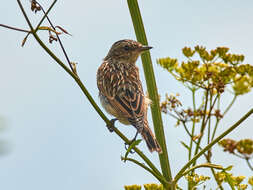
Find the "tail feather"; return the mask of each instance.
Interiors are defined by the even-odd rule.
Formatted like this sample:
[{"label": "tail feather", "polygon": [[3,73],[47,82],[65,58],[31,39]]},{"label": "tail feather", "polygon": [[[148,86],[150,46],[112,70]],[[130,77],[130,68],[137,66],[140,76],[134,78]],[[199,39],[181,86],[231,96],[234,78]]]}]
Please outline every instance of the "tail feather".
[{"label": "tail feather", "polygon": [[151,130],[148,126],[144,126],[143,130],[142,128],[141,134],[143,138],[146,142],[147,146],[150,151],[150,152],[157,151],[160,155],[162,152],[162,150],[158,142],[155,137],[155,136]]}]

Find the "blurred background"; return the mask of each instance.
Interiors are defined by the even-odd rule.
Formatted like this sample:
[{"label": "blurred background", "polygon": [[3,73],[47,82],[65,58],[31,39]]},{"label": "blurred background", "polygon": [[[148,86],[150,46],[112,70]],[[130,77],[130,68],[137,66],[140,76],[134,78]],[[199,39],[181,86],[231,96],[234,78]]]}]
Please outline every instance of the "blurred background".
[{"label": "blurred background", "polygon": [[[26,34],[21,32],[12,31],[5,28],[0,28],[0,50],[1,54],[0,85],[0,123],[1,127],[0,134],[0,179],[1,189],[8,190],[24,189],[29,190],[59,189],[63,190],[76,189],[74,190],[91,189],[120,190],[125,185],[157,182],[151,175],[131,163],[125,163],[120,160],[120,156],[125,154],[124,143],[115,135],[108,132],[103,121],[94,110],[75,83],[43,50],[30,35],[23,49],[21,43]],[[186,46],[204,45],[209,50],[221,46],[226,46],[230,48],[231,53],[245,54],[245,63],[253,64],[253,24],[253,1],[200,0],[156,1],[146,0],[139,2],[149,44],[154,47],[151,52],[159,93],[164,99],[165,93],[180,93],[180,99],[186,108],[191,105],[191,99],[190,92],[186,90],[165,71],[156,64],[156,58],[169,56],[183,60],[181,49]],[[126,1],[111,0],[103,1],[96,0],[90,1],[58,1],[49,15],[54,24],[63,27],[73,36],[62,35],[62,40],[71,60],[78,63],[77,68],[79,75],[94,98],[98,103],[98,91],[96,85],[96,71],[112,44],[116,41],[122,39],[136,39]],[[187,160],[187,153],[180,143],[181,140],[189,141],[182,127],[174,128],[176,121],[167,115],[163,115],[168,151],[173,175],[177,172]],[[223,120],[218,130],[219,134],[236,121],[253,106],[253,94],[252,92],[239,97],[231,110]],[[5,1],[0,8],[0,23],[26,29],[28,28],[16,1]],[[221,147],[216,147],[214,151],[214,162],[225,166],[234,165],[232,172],[236,175],[252,176],[251,172],[244,161],[223,152]],[[250,117],[237,129],[232,132],[228,137],[238,140],[244,138],[252,138],[252,130],[253,118]],[[35,26],[42,16],[41,12],[35,14],[30,11],[30,0],[23,0],[22,2]],[[134,135],[135,129],[115,123],[130,139]],[[150,154],[143,141],[139,147],[159,166],[157,154]],[[65,61],[57,43],[49,45],[57,55]],[[49,34],[45,31],[39,31],[40,36],[47,42]],[[143,84],[146,90],[140,59],[138,60]],[[46,10],[52,1],[40,1]],[[228,93],[224,102],[228,103],[232,96]],[[208,174],[209,170],[205,169],[198,172]],[[186,187],[182,179],[179,186]],[[214,182],[208,182],[211,188]]]}]

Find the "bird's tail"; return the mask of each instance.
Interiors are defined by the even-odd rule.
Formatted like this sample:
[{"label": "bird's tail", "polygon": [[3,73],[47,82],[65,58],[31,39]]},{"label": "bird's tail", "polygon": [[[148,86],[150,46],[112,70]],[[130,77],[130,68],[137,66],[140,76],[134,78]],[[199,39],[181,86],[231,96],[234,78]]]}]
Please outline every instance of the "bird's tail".
[{"label": "bird's tail", "polygon": [[149,127],[147,123],[145,121],[144,127],[141,132],[141,134],[143,138],[146,142],[147,146],[150,151],[150,152],[157,151],[160,155],[162,152],[162,150],[152,131]]}]

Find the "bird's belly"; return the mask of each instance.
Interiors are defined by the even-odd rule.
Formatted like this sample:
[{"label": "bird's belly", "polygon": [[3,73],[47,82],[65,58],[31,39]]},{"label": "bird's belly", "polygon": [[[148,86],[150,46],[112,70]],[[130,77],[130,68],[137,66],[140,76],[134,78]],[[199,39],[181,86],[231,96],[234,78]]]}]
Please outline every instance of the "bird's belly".
[{"label": "bird's belly", "polygon": [[124,118],[124,116],[121,116],[120,112],[119,112],[113,108],[105,96],[100,93],[99,94],[100,101],[103,107],[106,111],[107,112],[115,117],[122,123],[126,125],[130,125],[130,123],[127,118]]}]

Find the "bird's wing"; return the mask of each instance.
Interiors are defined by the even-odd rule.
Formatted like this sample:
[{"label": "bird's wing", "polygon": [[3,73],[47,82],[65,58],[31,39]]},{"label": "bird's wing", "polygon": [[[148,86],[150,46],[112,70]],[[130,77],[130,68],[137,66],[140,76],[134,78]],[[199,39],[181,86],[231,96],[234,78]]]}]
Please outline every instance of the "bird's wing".
[{"label": "bird's wing", "polygon": [[126,91],[120,93],[120,95],[116,95],[113,99],[109,99],[110,104],[124,117],[127,118],[130,123],[134,125],[135,123],[139,122],[140,118],[142,120],[144,117],[145,105],[145,101],[144,103],[145,98],[142,93],[138,92],[134,92],[128,89],[124,90]]}]

